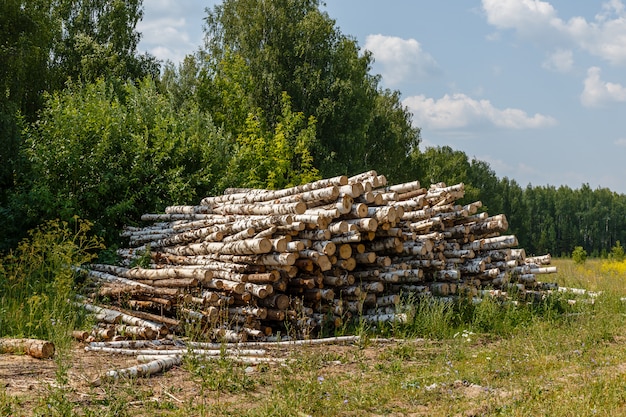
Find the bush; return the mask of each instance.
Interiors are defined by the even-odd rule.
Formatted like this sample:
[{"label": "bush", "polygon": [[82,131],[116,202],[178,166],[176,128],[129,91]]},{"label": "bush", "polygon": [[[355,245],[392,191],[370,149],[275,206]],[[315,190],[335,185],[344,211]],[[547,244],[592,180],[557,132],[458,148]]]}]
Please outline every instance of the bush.
[{"label": "bush", "polygon": [[611,251],[609,255],[609,259],[616,262],[622,262],[626,257],[624,249],[621,245],[620,241],[618,240],[615,245],[611,249]]},{"label": "bush", "polygon": [[164,94],[159,94],[153,81],[147,79],[137,85],[130,83],[115,85],[101,80],[93,84],[71,85],[64,91],[49,97],[39,120],[28,132],[25,152],[32,165],[32,173],[28,179],[32,184],[23,208],[25,214],[32,206],[31,227],[42,219],[59,218],[69,220],[75,215],[93,221],[97,231],[104,234],[109,242],[114,241],[123,225],[137,222],[141,214],[163,210],[165,206],[173,204],[188,204],[212,192],[225,157],[222,151],[223,138],[209,116],[192,104],[177,109]]},{"label": "bush", "polygon": [[572,253],[572,257],[573,261],[577,264],[584,264],[587,258],[587,253],[585,249],[581,246],[576,246],[573,251]]}]

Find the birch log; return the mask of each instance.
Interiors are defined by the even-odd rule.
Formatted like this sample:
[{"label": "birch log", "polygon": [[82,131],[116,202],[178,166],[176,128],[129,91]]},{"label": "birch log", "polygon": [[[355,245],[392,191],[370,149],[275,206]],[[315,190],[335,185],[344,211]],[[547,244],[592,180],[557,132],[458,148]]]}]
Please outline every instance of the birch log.
[{"label": "birch log", "polygon": [[53,343],[45,340],[21,338],[16,339],[8,338],[0,339],[0,353],[22,354],[26,354],[38,359],[44,359],[51,358],[55,352],[55,348]]},{"label": "birch log", "polygon": [[182,356],[167,356],[169,357],[160,358],[147,363],[122,369],[108,371],[104,376],[93,381],[91,385],[97,387],[101,385],[103,381],[108,379],[115,380],[125,377],[130,378],[134,378],[142,376],[149,376],[160,372],[164,372],[182,363]]}]

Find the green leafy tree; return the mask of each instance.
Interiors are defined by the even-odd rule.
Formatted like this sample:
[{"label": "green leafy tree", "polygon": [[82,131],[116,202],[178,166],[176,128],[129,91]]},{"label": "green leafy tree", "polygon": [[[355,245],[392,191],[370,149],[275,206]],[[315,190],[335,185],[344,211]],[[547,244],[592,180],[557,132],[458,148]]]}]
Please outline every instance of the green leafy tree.
[{"label": "green leafy tree", "polygon": [[309,150],[315,139],[315,119],[311,117],[307,120],[301,112],[292,112],[289,96],[283,94],[283,112],[273,131],[269,131],[265,129],[261,120],[257,115],[250,113],[245,122],[245,130],[238,136],[235,148],[235,153],[229,164],[224,180],[223,185],[273,189],[284,188],[309,182],[320,178],[319,172],[313,165],[313,160]]},{"label": "green leafy tree", "polygon": [[[314,165],[319,168],[322,176],[356,172],[368,169],[377,169],[392,176],[398,174],[405,158],[419,144],[419,131],[410,125],[408,111],[400,104],[398,93],[384,92],[378,88],[379,78],[369,74],[372,58],[369,52],[362,53],[354,40],[340,32],[331,18],[319,10],[319,0],[227,0],[207,12],[205,64],[201,101],[205,109],[225,115],[235,110],[235,119],[225,118],[224,123],[228,125],[228,120],[240,120],[260,108],[266,125],[272,130],[279,123],[283,112],[282,95],[284,91],[291,97],[293,110],[316,118],[316,142],[312,150]],[[234,137],[238,136],[237,128],[246,124],[235,123]],[[220,124],[220,117],[216,115],[216,123]]]},{"label": "green leafy tree", "polygon": [[[219,63],[212,69],[206,67],[199,69],[198,96],[199,104],[205,111],[209,111],[213,117],[216,125],[223,127],[225,131],[229,133],[231,137],[236,138],[246,130],[246,121],[251,113],[262,113],[263,109],[254,102],[249,93],[254,88],[255,80],[243,56],[235,53],[227,53]],[[263,124],[270,125],[267,120],[263,115]]]},{"label": "green leafy tree", "polygon": [[24,127],[36,121],[45,103],[47,95],[63,90],[69,79],[75,82],[88,82],[104,77],[118,85],[121,91],[126,79],[140,80],[144,75],[159,76],[159,63],[149,55],[138,55],[136,49],[140,37],[134,28],[142,16],[141,0],[3,0],[0,4],[0,159],[3,163],[0,172],[0,235],[0,249],[11,246],[26,234],[26,218],[36,219],[37,215],[29,216],[37,209],[31,208],[28,197],[41,191],[29,188],[34,185],[24,178],[30,178],[30,161],[19,152],[25,141]]},{"label": "green leafy tree", "polygon": [[615,245],[611,248],[611,251],[609,257],[612,260],[618,262],[622,262],[625,258],[626,257],[624,249],[621,244],[619,240],[618,240]]},{"label": "green leafy tree", "polygon": [[32,221],[60,216],[64,219],[77,215],[95,222],[98,231],[105,231],[109,241],[114,240],[122,225],[136,222],[141,214],[163,209],[169,204],[187,204],[213,191],[217,181],[216,172],[225,155],[220,152],[223,139],[209,117],[192,104],[176,110],[166,96],[158,92],[153,81],[146,79],[139,84],[127,83],[123,85],[123,98],[118,97],[112,87],[101,79],[93,84],[72,86],[64,92],[50,96],[40,121],[29,130],[25,152],[32,165],[31,190],[24,198],[23,204]]},{"label": "green leafy tree", "polygon": [[[159,80],[159,87],[161,91],[169,96],[171,101],[175,108],[180,108],[185,105],[196,102],[200,83],[200,67],[197,58],[193,55],[187,55],[183,61],[176,67],[173,63],[168,61],[164,66],[162,74]],[[213,117],[215,121],[215,115]]]},{"label": "green leafy tree", "polygon": [[54,1],[50,0],[3,0],[0,5],[0,103],[13,103],[16,108],[8,108],[3,105],[0,109],[4,114],[15,115],[15,109],[32,121],[43,103],[41,93],[49,88],[49,70],[51,51],[61,32],[61,28],[53,12]]},{"label": "green leafy tree", "polygon": [[[3,0],[0,4],[0,83],[2,101],[16,104],[18,110],[29,121],[33,121],[43,104],[43,92],[51,92],[63,89],[67,79],[92,81],[100,77],[114,77],[139,79],[146,75],[158,76],[158,62],[149,55],[138,55],[136,50],[140,35],[134,28],[143,15],[141,0]],[[6,112],[6,107],[0,110]]]},{"label": "green leafy tree", "polygon": [[0,250],[13,245],[25,234],[25,230],[19,230],[19,213],[12,212],[9,201],[16,186],[16,176],[27,169],[27,163],[19,155],[23,140],[22,131],[24,125],[35,120],[37,114],[43,103],[42,92],[49,88],[49,77],[50,52],[60,32],[60,28],[51,12],[53,5],[52,0],[3,0],[0,4],[0,162],[0,222],[0,237],[7,237],[0,240]]},{"label": "green leafy tree", "polygon": [[136,50],[141,35],[134,29],[143,16],[142,0],[60,0],[55,10],[62,24],[63,32],[53,51],[53,64],[56,76],[57,87],[62,86],[68,77],[73,80],[94,81],[98,78],[140,79],[148,75],[157,77],[159,69],[157,61],[149,55],[139,55]]}]

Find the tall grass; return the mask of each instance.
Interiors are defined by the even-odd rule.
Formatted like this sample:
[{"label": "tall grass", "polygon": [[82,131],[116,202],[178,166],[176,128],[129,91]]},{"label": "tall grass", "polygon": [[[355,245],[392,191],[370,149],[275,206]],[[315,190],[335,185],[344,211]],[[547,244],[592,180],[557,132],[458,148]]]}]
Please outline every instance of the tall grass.
[{"label": "tall grass", "polygon": [[0,337],[29,337],[53,340],[58,333],[73,328],[78,318],[75,310],[70,301],[75,285],[75,272],[72,267],[91,261],[94,257],[94,251],[102,248],[101,240],[89,235],[90,223],[76,219],[73,225],[58,221],[51,221],[30,232],[28,237],[21,242],[16,249],[0,259]]},{"label": "tall grass", "polygon": [[[30,232],[28,237],[21,242],[16,249],[3,257],[0,263],[0,337],[21,337],[45,339],[55,343],[55,384],[48,387],[49,395],[42,399],[41,409],[35,411],[40,415],[73,416],[72,403],[67,399],[68,372],[72,365],[71,350],[71,331],[81,324],[82,316],[73,306],[72,302],[75,285],[75,271],[72,267],[91,261],[95,255],[95,251],[103,247],[99,239],[89,235],[91,223],[74,218],[74,224],[57,221],[51,221]],[[11,405],[9,401],[3,401],[0,397],[0,404],[7,408]]]}]

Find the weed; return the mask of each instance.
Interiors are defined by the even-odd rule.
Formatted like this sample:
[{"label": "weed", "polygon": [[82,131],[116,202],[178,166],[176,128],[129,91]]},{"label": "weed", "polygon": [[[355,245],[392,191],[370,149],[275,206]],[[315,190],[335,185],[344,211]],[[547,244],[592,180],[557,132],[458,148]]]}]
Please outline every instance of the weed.
[{"label": "weed", "polygon": [[51,221],[32,231],[27,239],[21,241],[15,252],[8,253],[0,262],[0,302],[3,314],[0,314],[0,336],[18,336],[54,339],[61,331],[78,324],[83,316],[77,313],[68,299],[73,297],[75,272],[73,266],[85,263],[93,259],[95,251],[103,247],[99,239],[89,235],[91,223],[76,219],[72,229],[66,222]]}]

